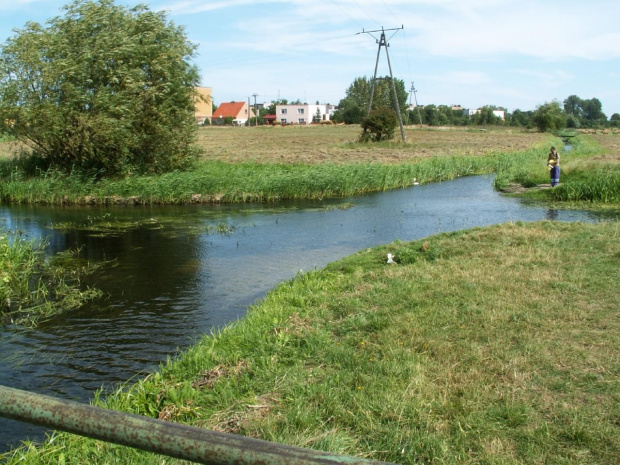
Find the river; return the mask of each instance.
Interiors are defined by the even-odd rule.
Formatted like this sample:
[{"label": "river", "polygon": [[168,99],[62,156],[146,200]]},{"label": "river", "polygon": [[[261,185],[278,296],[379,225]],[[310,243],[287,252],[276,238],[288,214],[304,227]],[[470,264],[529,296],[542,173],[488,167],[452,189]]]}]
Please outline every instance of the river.
[{"label": "river", "polygon": [[[519,220],[596,221],[603,218],[593,213],[552,209],[498,194],[492,187],[492,176],[477,176],[351,198],[309,202],[285,202],[276,204],[167,206],[163,207],[78,207],[0,206],[0,226],[23,231],[30,237],[48,237],[50,254],[77,246],[84,246],[84,253],[91,262],[108,261],[103,272],[96,274],[92,281],[106,296],[79,310],[53,319],[34,329],[0,327],[0,384],[63,398],[87,402],[98,388],[108,389],[157,369],[160,363],[192,344],[204,334],[244,316],[248,307],[278,283],[291,278],[300,270],[319,268],[361,249],[398,240],[408,241],[438,233]],[[41,441],[44,433],[42,428],[0,418],[0,452],[15,446],[26,437]],[[65,222],[84,225],[102,216],[112,222],[129,221],[141,226],[116,234],[100,234],[79,228],[66,231],[50,229],[50,225]],[[213,231],[213,226],[227,224],[228,230],[221,234]]]}]

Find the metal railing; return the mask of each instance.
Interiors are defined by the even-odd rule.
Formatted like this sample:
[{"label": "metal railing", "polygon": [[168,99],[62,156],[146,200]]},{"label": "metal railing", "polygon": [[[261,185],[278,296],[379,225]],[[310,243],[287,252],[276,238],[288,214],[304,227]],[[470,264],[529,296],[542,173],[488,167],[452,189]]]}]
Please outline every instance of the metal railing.
[{"label": "metal railing", "polygon": [[31,423],[100,440],[194,462],[213,465],[234,464],[238,465],[253,464],[297,465],[324,464],[352,464],[367,465],[384,463],[361,458],[338,455],[250,438],[238,435],[217,432],[190,426],[162,421],[151,418],[101,408],[7,387],[0,385],[0,416]]}]

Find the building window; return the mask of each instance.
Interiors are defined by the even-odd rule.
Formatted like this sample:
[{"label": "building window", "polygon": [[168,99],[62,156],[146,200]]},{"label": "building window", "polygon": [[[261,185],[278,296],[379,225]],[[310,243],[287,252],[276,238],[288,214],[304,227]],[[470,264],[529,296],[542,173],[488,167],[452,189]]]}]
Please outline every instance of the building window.
[{"label": "building window", "polygon": [[287,120],[286,118],[282,118],[280,121],[282,125],[286,125],[287,124]]},{"label": "building window", "polygon": [[287,114],[287,110],[288,109],[285,108],[281,109],[281,114]]},{"label": "building window", "polygon": [[297,108],[297,113],[300,114],[304,114],[304,110],[303,108],[299,108],[298,110]]},{"label": "building window", "polygon": [[298,121],[299,124],[305,124],[305,120],[304,118],[300,118]]}]

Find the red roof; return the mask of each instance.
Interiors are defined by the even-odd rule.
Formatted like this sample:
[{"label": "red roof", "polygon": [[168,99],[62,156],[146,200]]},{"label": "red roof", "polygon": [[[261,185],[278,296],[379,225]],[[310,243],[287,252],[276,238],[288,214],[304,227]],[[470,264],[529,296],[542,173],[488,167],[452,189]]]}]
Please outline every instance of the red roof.
[{"label": "red roof", "polygon": [[[244,108],[245,102],[230,102],[226,103],[221,103],[213,114],[212,118],[226,117],[230,117],[237,118],[240,114]],[[245,115],[247,119],[247,115]]]}]

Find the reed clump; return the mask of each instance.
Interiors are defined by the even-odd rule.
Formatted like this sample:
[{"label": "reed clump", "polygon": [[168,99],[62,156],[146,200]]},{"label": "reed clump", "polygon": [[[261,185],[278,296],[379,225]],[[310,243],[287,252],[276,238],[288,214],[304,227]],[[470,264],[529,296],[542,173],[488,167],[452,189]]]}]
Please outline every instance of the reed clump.
[{"label": "reed clump", "polygon": [[69,310],[78,308],[86,302],[102,295],[99,290],[82,286],[81,280],[96,269],[79,258],[79,249],[71,250],[49,258],[45,253],[45,241],[26,239],[19,233],[0,228],[0,323],[34,326],[44,320]]}]

